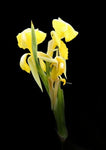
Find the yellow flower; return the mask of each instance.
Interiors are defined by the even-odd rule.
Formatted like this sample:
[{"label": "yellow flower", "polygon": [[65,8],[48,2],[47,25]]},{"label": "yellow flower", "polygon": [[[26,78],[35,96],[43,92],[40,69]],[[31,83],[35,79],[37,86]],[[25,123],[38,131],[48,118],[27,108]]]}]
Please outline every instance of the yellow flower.
[{"label": "yellow flower", "polygon": [[[62,76],[63,72],[66,77],[66,62],[62,57],[58,56],[56,56],[55,59],[57,62],[56,64],[52,64],[52,68],[53,67],[51,72],[50,75],[51,79],[54,81],[56,81],[58,78],[59,76],[61,80],[62,79],[61,74]],[[64,82],[65,85],[65,79],[60,81]]]},{"label": "yellow flower", "polygon": [[57,79],[61,78],[60,79],[60,81],[64,82],[63,83],[64,86],[66,82],[65,79],[64,80],[61,76],[63,73],[66,78],[66,63],[65,59],[59,56],[57,56],[54,58],[53,58],[47,54],[44,53],[39,51],[37,54],[38,54],[38,57],[40,61],[40,65],[43,71],[47,73],[46,66],[45,62],[49,62],[50,64],[51,71],[50,72],[50,77],[54,83]]},{"label": "yellow flower", "polygon": [[66,45],[61,39],[65,38],[65,41],[68,42],[75,38],[78,34],[78,32],[74,30],[74,28],[69,24],[62,20],[63,19],[57,18],[59,19],[54,19],[52,22],[53,27],[55,30],[56,31],[51,31],[52,43],[52,49],[55,49],[57,46],[59,49],[59,55],[65,59],[67,60],[68,58],[68,49]]},{"label": "yellow flower", "polygon": [[68,42],[74,39],[78,34],[78,32],[74,30],[74,29],[71,25],[64,21],[60,18],[56,19],[55,18],[52,22],[53,27],[58,35],[60,39],[65,38],[65,41]]},{"label": "yellow flower", "polygon": [[[30,53],[32,51],[31,36],[31,28],[28,28],[26,29],[17,35],[18,45],[20,48],[26,49],[26,48],[30,50]],[[43,32],[38,29],[35,29],[35,32],[37,43],[38,44],[42,43],[45,39],[46,37],[46,33]]]},{"label": "yellow flower", "polygon": [[[26,29],[17,35],[18,46],[21,48],[25,49],[29,49],[30,53],[27,53],[22,56],[20,60],[20,65],[21,69],[29,73],[30,73],[30,68],[26,61],[28,56],[28,55],[32,55],[32,50],[31,35],[31,30],[32,29],[28,28]],[[37,29],[36,28],[35,32],[37,43],[38,44],[42,43],[45,39],[46,37],[46,33],[43,32]]]},{"label": "yellow flower", "polygon": [[65,59],[68,59],[68,48],[67,48],[65,43],[60,39],[58,35],[55,31],[51,31],[51,36],[53,40],[51,41],[53,41],[52,45],[53,43],[52,48],[53,49],[55,49],[56,45],[59,49],[59,55]]},{"label": "yellow flower", "polygon": [[[47,74],[48,69],[46,70],[47,65],[46,62],[49,62],[49,68],[50,74],[49,72],[50,77],[54,83],[57,80],[59,80],[63,82],[64,85],[66,82],[66,80],[61,77],[63,73],[64,74],[66,79],[66,61],[68,58],[68,49],[66,45],[62,40],[64,37],[65,39],[65,41],[68,42],[75,38],[78,34],[78,32],[74,30],[74,29],[71,25],[59,18],[53,20],[52,23],[54,30],[55,31],[51,31],[51,36],[52,38],[53,39],[48,42],[48,47],[47,54],[43,53],[44,52],[37,51],[37,54],[36,54],[39,61],[39,64],[42,70]],[[21,48],[25,49],[29,49],[29,53],[25,53],[21,58],[20,61],[20,65],[21,69],[29,73],[31,71],[36,81],[42,90],[40,79],[39,76],[35,62],[32,50],[32,41],[31,28],[28,28],[26,29],[17,35],[18,46]],[[32,31],[36,33],[35,34],[37,45],[41,43],[45,40],[46,36],[46,33],[43,32],[38,29],[36,29]],[[55,56],[54,54],[55,51]]]},{"label": "yellow flower", "polygon": [[[31,33],[31,29],[29,28],[27,29],[26,29],[22,32],[17,35],[18,46],[21,48],[25,49],[29,49],[30,52],[29,53],[25,53],[21,58],[20,61],[20,65],[21,69],[27,72],[28,73],[30,73],[31,70],[32,73],[34,78],[41,90],[42,91],[43,91],[41,83],[37,69],[34,59],[32,51],[32,44]],[[45,40],[46,36],[46,33],[43,32],[37,29],[36,28],[35,33],[36,37],[37,45],[41,43]],[[28,60],[27,58],[28,56]]]},{"label": "yellow flower", "polygon": [[[31,21],[31,28],[28,28],[17,35],[18,46],[21,48],[25,49],[29,49],[29,52],[24,54],[21,58],[20,61],[20,65],[21,69],[29,73],[31,72],[36,82],[42,91],[43,91],[41,81],[42,81],[49,96],[51,101],[51,107],[54,113],[57,124],[58,135],[59,135],[62,140],[64,140],[68,137],[67,130],[65,125],[64,110],[64,95],[60,82],[63,82],[63,85],[67,84],[66,83],[66,61],[68,58],[68,49],[62,39],[65,38],[65,41],[68,42],[75,38],[77,36],[78,32],[74,30],[74,29],[71,25],[59,18],[58,19],[54,19],[52,23],[53,25],[54,31],[51,31],[51,35],[52,39],[48,42],[47,53],[44,53],[40,51],[37,51],[38,47],[36,46],[41,43],[45,40],[47,34],[37,29],[35,31],[33,23]],[[64,73],[65,78],[61,78]]]}]

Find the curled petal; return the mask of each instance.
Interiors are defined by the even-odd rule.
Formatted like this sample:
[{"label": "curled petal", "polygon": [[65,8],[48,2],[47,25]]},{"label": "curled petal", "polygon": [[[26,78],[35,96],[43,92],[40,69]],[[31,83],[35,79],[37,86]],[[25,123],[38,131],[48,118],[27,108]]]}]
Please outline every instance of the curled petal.
[{"label": "curled petal", "polygon": [[39,58],[45,61],[51,63],[55,63],[53,64],[57,63],[57,61],[47,54],[44,53],[39,51],[38,53],[37,51],[37,54],[38,58]]},{"label": "curled petal", "polygon": [[57,65],[54,65],[53,63],[53,67],[51,73],[51,77],[54,81],[55,80],[59,77],[57,76],[61,76],[63,73],[66,74],[66,64],[64,58],[60,57],[61,56],[56,56],[56,58],[55,58],[57,62]]},{"label": "curled petal", "polygon": [[64,33],[67,29],[67,24],[66,24],[62,21],[59,19],[54,19],[52,22],[53,27],[60,38],[60,39],[64,38]]},{"label": "curled petal", "polygon": [[60,81],[64,83],[62,84],[65,85],[66,84],[66,80],[64,78],[60,78]]},{"label": "curled petal", "polygon": [[[57,46],[55,41],[54,40],[50,40],[48,43],[48,45],[47,54],[52,57],[53,57],[53,52],[58,51],[58,47],[57,50],[55,47]],[[60,44],[60,43],[59,42],[59,44]]]},{"label": "curled petal", "polygon": [[78,34],[78,32],[74,30],[74,28],[70,25],[68,23],[67,28],[67,29],[65,33],[64,34],[66,43],[67,42],[68,42],[74,39]]},{"label": "curled petal", "polygon": [[55,42],[54,45],[58,45],[56,46],[60,47],[60,39],[56,32],[55,31],[51,31],[51,36],[54,42]]},{"label": "curled petal", "polygon": [[67,48],[65,43],[62,41],[61,42],[59,49],[60,56],[67,60],[68,58],[68,48]]},{"label": "curled petal", "polygon": [[71,25],[64,21],[60,18],[56,19],[54,19],[52,23],[53,24],[53,28],[54,28],[56,32],[62,40],[62,38],[65,38],[65,41],[68,42],[74,39],[78,34],[77,30],[76,32],[75,30]]},{"label": "curled petal", "polygon": [[[68,59],[68,48],[67,48],[65,43],[61,40],[60,41],[59,37],[55,31],[52,31],[51,34],[53,40],[51,40],[49,44],[49,48],[50,50],[50,47],[55,48],[57,45],[59,48],[59,52],[60,56],[64,58],[64,59]],[[48,50],[49,54],[53,55],[53,51],[49,50]]]},{"label": "curled petal", "polygon": [[56,59],[58,62],[58,76],[63,75],[61,74],[65,73],[66,69],[66,65],[65,60],[61,57],[57,56]]},{"label": "curled petal", "polygon": [[30,73],[30,68],[26,61],[29,54],[30,56],[30,53],[29,53],[27,53],[23,55],[20,60],[20,65],[21,69],[27,72],[28,73]]},{"label": "curled petal", "polygon": [[43,71],[46,72],[46,66],[45,62],[41,59],[39,59],[40,65]]}]

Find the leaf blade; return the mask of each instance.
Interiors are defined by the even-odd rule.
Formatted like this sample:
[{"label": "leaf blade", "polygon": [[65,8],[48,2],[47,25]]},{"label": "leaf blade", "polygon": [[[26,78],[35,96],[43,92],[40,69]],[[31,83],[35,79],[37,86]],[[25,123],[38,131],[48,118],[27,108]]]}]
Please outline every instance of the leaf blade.
[{"label": "leaf blade", "polygon": [[[31,20],[31,36],[32,40],[31,38],[32,44],[32,60],[29,58],[29,64],[32,70],[32,73],[34,78],[41,90],[42,91],[43,91],[40,79],[39,74],[39,67],[40,67],[38,62],[37,53],[37,44],[35,32],[34,26]],[[31,61],[33,60],[33,62]]]},{"label": "leaf blade", "polygon": [[32,74],[36,82],[40,88],[43,93],[43,90],[39,76],[36,65],[32,57],[30,56],[28,59],[28,63],[30,67]]}]

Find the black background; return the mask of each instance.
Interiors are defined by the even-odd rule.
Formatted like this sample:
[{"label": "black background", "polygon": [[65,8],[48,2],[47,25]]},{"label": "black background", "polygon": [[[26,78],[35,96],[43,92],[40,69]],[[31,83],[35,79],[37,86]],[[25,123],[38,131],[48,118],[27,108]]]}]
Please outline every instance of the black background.
[{"label": "black background", "polygon": [[[100,5],[100,3],[85,3],[81,4],[76,1],[75,4],[69,3],[68,2],[60,4],[55,3],[51,2],[46,3],[38,2],[34,5],[32,2],[25,5],[15,3],[13,8],[9,7],[3,24],[5,33],[4,41],[6,41],[4,46],[6,51],[4,51],[6,59],[6,65],[5,85],[4,89],[7,94],[3,94],[4,98],[2,107],[3,127],[3,135],[2,140],[10,141],[3,145],[16,149],[18,148],[41,149],[56,149],[61,150],[61,144],[57,135],[56,130],[56,126],[54,118],[50,106],[50,100],[44,88],[43,94],[37,85],[34,80],[31,74],[28,74],[20,69],[19,65],[20,57],[29,50],[23,50],[18,47],[16,37],[17,34],[30,26],[32,20],[36,28],[38,28],[43,31],[47,33],[47,37],[44,43],[39,46],[39,50],[46,52],[47,42],[50,38],[50,32],[53,28],[52,27],[52,19],[55,19],[59,17],[71,24],[79,33],[79,34],[74,40],[67,44],[69,51],[69,59],[67,62],[67,72],[68,82],[72,82],[72,85],[68,85],[68,84],[63,87],[64,91],[65,101],[65,106],[66,122],[69,134],[68,138],[64,144],[64,150],[78,150],[82,149],[89,150],[101,149],[106,148],[106,128],[105,130],[106,122],[105,108],[104,87],[104,73],[105,63],[104,49],[103,45],[105,44],[103,36],[104,30],[104,12],[103,5]],[[101,9],[101,13],[97,10]]]}]

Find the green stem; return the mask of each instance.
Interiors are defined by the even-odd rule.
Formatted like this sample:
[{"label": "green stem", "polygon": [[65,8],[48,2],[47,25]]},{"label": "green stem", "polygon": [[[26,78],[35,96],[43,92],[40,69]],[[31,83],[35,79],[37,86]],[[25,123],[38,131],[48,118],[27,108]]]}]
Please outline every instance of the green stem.
[{"label": "green stem", "polygon": [[64,107],[64,96],[63,91],[60,87],[59,85],[57,96],[57,102],[53,111],[54,113],[57,125],[58,134],[61,140],[61,141],[65,141],[68,135],[68,134],[65,122]]}]

